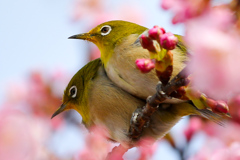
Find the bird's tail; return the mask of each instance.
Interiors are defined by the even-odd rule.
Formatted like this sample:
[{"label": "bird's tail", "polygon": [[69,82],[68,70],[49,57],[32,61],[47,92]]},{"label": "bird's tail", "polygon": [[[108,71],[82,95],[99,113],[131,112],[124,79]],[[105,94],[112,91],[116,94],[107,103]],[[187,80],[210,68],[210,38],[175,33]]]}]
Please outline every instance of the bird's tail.
[{"label": "bird's tail", "polygon": [[231,118],[230,114],[228,114],[214,113],[210,108],[208,109],[209,108],[205,109],[198,109],[198,108],[194,106],[199,115],[212,121],[222,126],[224,126],[224,121],[229,118]]}]

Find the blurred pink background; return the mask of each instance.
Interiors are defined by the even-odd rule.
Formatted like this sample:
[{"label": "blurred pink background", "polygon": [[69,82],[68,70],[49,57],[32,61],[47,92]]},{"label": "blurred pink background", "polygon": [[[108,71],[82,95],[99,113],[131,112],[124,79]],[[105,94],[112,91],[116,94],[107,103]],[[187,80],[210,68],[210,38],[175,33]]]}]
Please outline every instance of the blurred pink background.
[{"label": "blurred pink background", "polygon": [[[51,1],[14,1],[0,1],[0,74],[0,155],[0,160],[40,160],[44,159],[55,160],[77,160],[89,154],[89,150],[97,154],[88,144],[94,140],[81,123],[81,116],[74,111],[70,111],[63,113],[51,120],[50,118],[53,113],[60,105],[63,92],[71,77],[84,65],[90,60],[99,57],[99,51],[94,45],[83,41],[73,40],[66,39],[72,35],[88,31],[93,27],[101,23],[109,20],[120,19],[134,22],[149,28],[158,25],[176,34],[185,34],[183,24],[172,25],[172,18],[176,12],[165,11],[161,7],[161,1],[157,0],[150,1],[138,0],[127,1],[93,0]],[[240,151],[240,141],[239,137],[240,133],[240,114],[239,105],[240,97],[237,96],[231,100],[230,112],[234,120],[227,123],[225,128],[197,117],[186,117],[177,124],[165,138],[155,143],[155,148],[149,151],[153,160],[161,159],[176,160],[183,158],[198,159],[204,160],[211,156],[217,159],[234,153],[239,155]],[[124,155],[124,159],[138,159],[140,155],[144,154],[142,150],[132,149]],[[103,154],[116,145],[107,143],[98,137],[99,143],[95,145],[103,146]]]}]

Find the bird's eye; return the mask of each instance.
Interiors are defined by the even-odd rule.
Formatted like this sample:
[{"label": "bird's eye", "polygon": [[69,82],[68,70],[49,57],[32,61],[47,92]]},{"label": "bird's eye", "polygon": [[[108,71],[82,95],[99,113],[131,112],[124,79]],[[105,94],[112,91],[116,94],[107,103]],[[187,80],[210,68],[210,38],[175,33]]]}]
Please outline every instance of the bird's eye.
[{"label": "bird's eye", "polygon": [[111,31],[111,26],[107,25],[104,25],[101,29],[101,35],[105,36],[106,35],[110,33]]},{"label": "bird's eye", "polygon": [[77,87],[76,86],[72,86],[69,90],[69,93],[72,98],[75,98],[77,94]]}]

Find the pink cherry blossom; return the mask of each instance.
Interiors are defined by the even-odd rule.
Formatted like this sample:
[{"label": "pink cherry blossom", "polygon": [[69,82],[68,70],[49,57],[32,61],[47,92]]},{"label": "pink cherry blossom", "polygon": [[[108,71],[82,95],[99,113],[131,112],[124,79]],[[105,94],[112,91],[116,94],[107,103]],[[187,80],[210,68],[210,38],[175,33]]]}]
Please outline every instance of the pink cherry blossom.
[{"label": "pink cherry blossom", "polygon": [[209,8],[209,0],[162,0],[161,2],[161,6],[163,9],[170,10],[174,13],[174,18],[173,16],[172,23],[174,24],[187,21],[189,19],[196,17],[200,15],[204,12]]},{"label": "pink cherry blossom", "polygon": [[147,137],[146,137],[142,139],[138,142],[138,149],[140,152],[140,156],[138,160],[147,160],[151,159],[152,155],[155,153],[156,149],[156,147],[157,147],[154,139]]},{"label": "pink cherry blossom", "polygon": [[229,112],[233,120],[239,123],[240,123],[240,96],[239,94],[231,98],[228,102],[229,108]]},{"label": "pink cherry blossom", "polygon": [[202,150],[194,156],[189,159],[192,160],[229,160],[239,160],[240,158],[240,142],[234,142],[229,145],[225,145],[221,143],[222,142],[215,139],[209,139],[207,143],[203,146]]},{"label": "pink cherry blossom", "polygon": [[203,124],[201,123],[203,123],[201,119],[198,117],[192,117],[190,120],[188,127],[184,132],[185,136],[188,142],[189,141],[190,141],[193,135],[197,132],[202,129]]},{"label": "pink cherry blossom", "polygon": [[97,16],[96,13],[101,13],[97,15],[99,15],[103,13],[103,8],[104,10],[103,5],[105,0],[75,0],[73,9],[73,20],[75,21],[80,19],[87,15],[89,17],[93,17]]},{"label": "pink cherry blossom", "polygon": [[86,144],[85,148],[81,151],[78,158],[76,159],[81,160],[105,160],[109,151],[110,151],[111,147],[110,143],[107,140],[107,133],[105,128],[100,126],[95,126],[89,130],[92,132],[87,136],[86,140]]},{"label": "pink cherry blossom", "polygon": [[42,120],[31,116],[18,110],[2,109],[0,112],[0,151],[1,159],[17,160],[20,159],[28,160],[37,159],[46,159],[50,156],[46,149],[45,145],[50,132],[49,124]]},{"label": "pink cherry blossom", "polygon": [[193,82],[196,87],[209,96],[215,99],[220,99],[225,100],[230,97],[236,93],[240,92],[239,86],[240,84],[239,64],[240,58],[240,38],[237,33],[231,19],[233,19],[232,15],[229,10],[225,10],[213,9],[208,14],[190,21],[186,25],[187,28],[185,40],[190,49],[193,54],[192,58],[189,64],[189,72],[193,74]]},{"label": "pink cherry blossom", "polygon": [[112,153],[108,153],[110,154],[108,155],[106,160],[123,160],[123,158],[122,158],[125,153],[127,152],[128,148],[123,147],[121,144],[120,145],[113,148],[111,152]]},{"label": "pink cherry blossom", "polygon": [[234,142],[229,146],[222,148],[224,149],[220,149],[216,151],[215,151],[211,157],[212,160],[240,160],[240,142]]},{"label": "pink cherry blossom", "polygon": [[[54,112],[61,104],[60,97],[58,97],[53,93],[52,86],[51,87],[52,80],[45,78],[43,74],[39,72],[33,72],[30,76],[28,84],[28,95],[26,101],[26,103],[28,103],[30,108],[35,115],[42,117],[50,117]],[[62,94],[63,92],[65,90],[62,90]]]},{"label": "pink cherry blossom", "polygon": [[193,156],[188,159],[190,160],[210,160],[212,155],[213,155],[213,153],[224,148],[225,146],[222,142],[217,139],[213,139],[215,138],[211,139],[210,139],[206,141],[206,142],[199,151],[200,152],[198,152]]},{"label": "pink cherry blossom", "polygon": [[204,144],[197,154],[190,158],[190,160],[203,160],[207,159],[220,160],[229,160],[233,159],[234,160],[238,160],[240,151],[239,145],[240,143],[240,136],[239,138],[240,130],[240,125],[235,123],[230,122],[226,122],[224,127],[216,125],[212,123],[207,123],[203,126],[203,130],[208,136]]}]

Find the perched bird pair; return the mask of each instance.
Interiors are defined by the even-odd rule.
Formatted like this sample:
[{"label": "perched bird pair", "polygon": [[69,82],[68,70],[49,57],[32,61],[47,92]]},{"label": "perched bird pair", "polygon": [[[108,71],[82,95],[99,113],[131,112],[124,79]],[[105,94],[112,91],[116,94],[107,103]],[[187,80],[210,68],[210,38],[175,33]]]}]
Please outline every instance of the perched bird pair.
[{"label": "perched bird pair", "polygon": [[[63,99],[63,103],[59,109],[51,116],[53,117],[66,110],[73,109],[80,113],[84,124],[88,128],[94,125],[103,125],[108,129],[109,135],[109,139],[119,142],[124,145],[132,145],[132,141],[128,136],[128,131],[132,114],[138,106],[143,106],[146,102],[146,98],[156,92],[155,90],[158,79],[154,71],[144,74],[137,70],[135,64],[135,60],[141,58],[148,58],[149,54],[148,51],[142,48],[139,41],[139,37],[147,28],[140,26],[136,24],[124,21],[110,21],[101,24],[87,33],[76,35],[69,38],[74,39],[81,39],[91,41],[97,45],[101,52],[101,58],[90,62],[77,72],[70,81],[64,93]],[[158,139],[164,136],[183,116],[190,115],[198,115],[215,120],[219,121],[219,115],[207,109],[198,109],[190,103],[176,99],[170,99],[159,105],[158,111],[154,113],[151,118],[150,123],[143,131],[142,137],[146,136]],[[173,50],[173,77],[181,71],[185,65],[184,62],[188,60],[186,49],[181,42],[181,36],[177,36],[179,40],[176,49]]]}]

